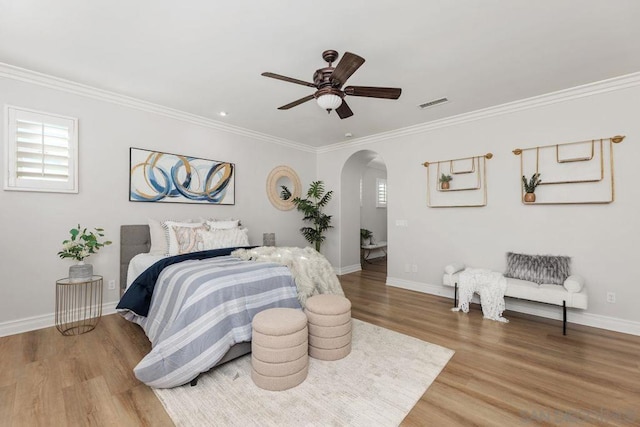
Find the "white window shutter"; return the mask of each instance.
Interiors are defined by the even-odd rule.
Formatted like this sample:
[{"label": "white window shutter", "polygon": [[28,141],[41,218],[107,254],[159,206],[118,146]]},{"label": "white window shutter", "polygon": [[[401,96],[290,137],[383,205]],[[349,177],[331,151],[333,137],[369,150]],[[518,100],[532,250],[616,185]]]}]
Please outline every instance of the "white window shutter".
[{"label": "white window shutter", "polygon": [[25,191],[78,192],[77,166],[77,153],[78,141],[77,134],[78,124],[77,119],[13,107],[7,107],[6,117],[8,121],[7,126],[8,131],[5,144],[7,148],[7,175],[5,181],[5,189]]},{"label": "white window shutter", "polygon": [[387,184],[386,179],[376,178],[376,207],[386,208],[387,204]]}]

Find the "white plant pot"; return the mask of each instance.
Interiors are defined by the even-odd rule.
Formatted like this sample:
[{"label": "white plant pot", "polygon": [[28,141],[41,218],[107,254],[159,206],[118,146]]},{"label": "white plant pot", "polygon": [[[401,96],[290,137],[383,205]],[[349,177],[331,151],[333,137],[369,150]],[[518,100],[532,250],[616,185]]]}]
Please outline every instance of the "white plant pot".
[{"label": "white plant pot", "polygon": [[77,264],[69,267],[69,278],[71,282],[82,282],[87,281],[92,279],[93,273],[93,266],[90,264],[85,264],[82,260]]}]

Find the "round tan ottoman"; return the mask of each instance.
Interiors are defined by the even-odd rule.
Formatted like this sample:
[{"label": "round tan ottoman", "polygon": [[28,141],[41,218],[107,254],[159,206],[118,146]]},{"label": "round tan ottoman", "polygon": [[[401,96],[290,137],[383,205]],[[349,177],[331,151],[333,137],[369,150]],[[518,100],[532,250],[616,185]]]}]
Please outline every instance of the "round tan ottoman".
[{"label": "round tan ottoman", "polygon": [[347,356],[351,351],[352,330],[351,313],[351,303],[347,298],[337,295],[323,294],[307,298],[305,312],[308,320],[309,340],[309,356],[322,360],[338,360]]},{"label": "round tan ottoman", "polygon": [[264,389],[276,391],[285,390],[297,386],[306,379],[308,371],[308,338],[307,317],[301,310],[288,308],[273,308],[261,312],[255,315],[252,324],[252,379],[257,386]]}]

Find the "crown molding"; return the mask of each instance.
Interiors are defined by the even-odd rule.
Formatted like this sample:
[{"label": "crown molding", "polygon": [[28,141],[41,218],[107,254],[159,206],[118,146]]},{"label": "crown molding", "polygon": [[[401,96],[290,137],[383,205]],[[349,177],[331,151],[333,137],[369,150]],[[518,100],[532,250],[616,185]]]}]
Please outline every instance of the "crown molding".
[{"label": "crown molding", "polygon": [[114,104],[160,115],[185,122],[263,141],[310,153],[321,154],[348,148],[353,148],[383,141],[492,117],[567,101],[640,85],[640,72],[625,75],[508,103],[399,129],[353,140],[346,144],[341,142],[317,148],[281,138],[224,123],[208,118],[185,112],[135,98],[19,67],[0,62],[0,77],[29,83]]},{"label": "crown molding", "polygon": [[387,140],[443,128],[474,121],[563,102],[575,99],[592,96],[608,92],[634,87],[640,85],[640,72],[637,72],[575,87],[524,99],[441,119],[356,139],[346,144],[341,142],[321,147],[316,150],[318,154],[322,154],[347,148],[353,148]]},{"label": "crown molding", "polygon": [[224,123],[211,119],[135,98],[68,80],[0,62],[0,77],[37,85],[73,94],[164,116],[170,118],[197,125],[259,140],[306,152],[317,153],[315,148],[292,141]]}]

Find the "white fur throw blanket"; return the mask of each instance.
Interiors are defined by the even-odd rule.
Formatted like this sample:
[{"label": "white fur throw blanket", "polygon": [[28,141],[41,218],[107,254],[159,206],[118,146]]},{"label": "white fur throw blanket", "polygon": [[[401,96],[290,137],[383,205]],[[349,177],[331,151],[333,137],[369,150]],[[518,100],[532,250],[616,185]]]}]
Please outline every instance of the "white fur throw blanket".
[{"label": "white fur throw blanket", "polygon": [[486,269],[476,269],[468,268],[459,273],[458,291],[459,289],[458,307],[451,310],[456,311],[462,311],[466,313],[469,311],[469,304],[472,300],[473,294],[477,292],[480,296],[481,305],[484,317],[488,319],[504,322],[509,321],[501,315],[505,309],[504,294],[506,290],[507,284],[505,277],[500,273],[491,271]]},{"label": "white fur throw blanket", "polygon": [[257,247],[253,249],[239,249],[232,252],[230,255],[245,260],[250,260],[262,262],[272,262],[284,265],[290,269],[298,290],[298,300],[304,309],[308,297],[318,294],[333,294],[344,295],[341,285],[329,261],[322,255],[311,247],[302,248],[292,247]]}]

